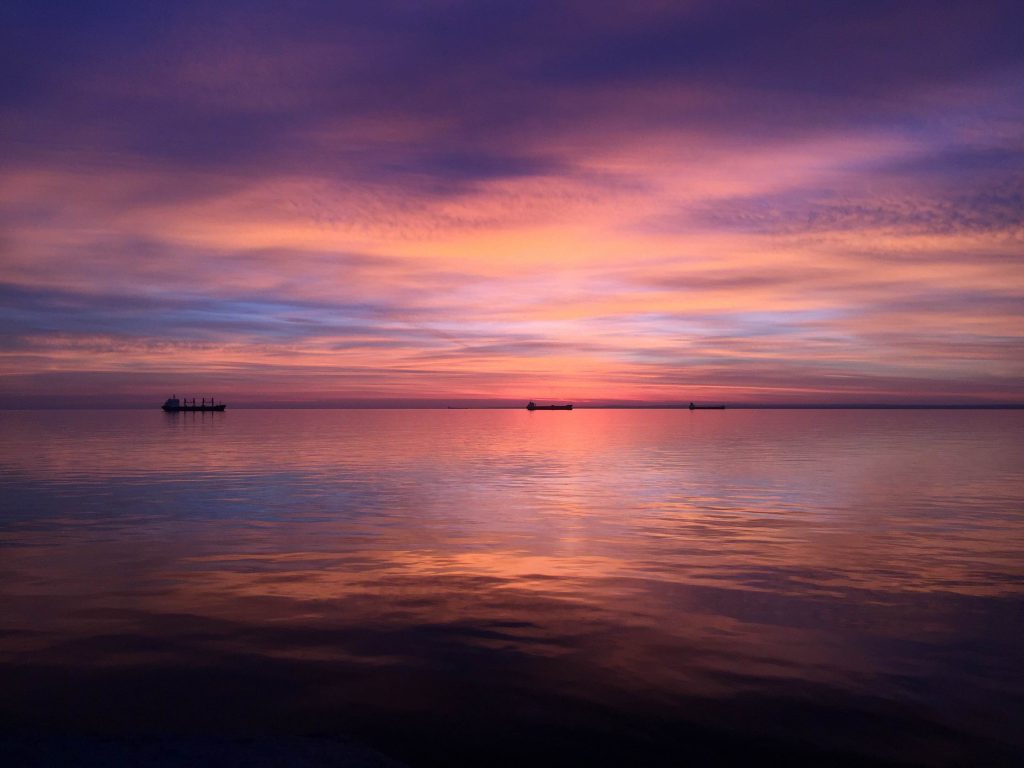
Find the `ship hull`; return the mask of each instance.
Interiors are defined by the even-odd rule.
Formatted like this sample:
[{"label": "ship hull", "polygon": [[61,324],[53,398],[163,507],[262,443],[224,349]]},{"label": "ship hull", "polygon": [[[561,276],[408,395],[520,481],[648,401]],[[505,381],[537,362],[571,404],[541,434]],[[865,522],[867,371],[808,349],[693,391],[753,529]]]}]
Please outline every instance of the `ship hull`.
[{"label": "ship hull", "polygon": [[556,405],[527,407],[527,410],[534,411],[569,411],[573,410],[573,405],[569,404],[570,405]]},{"label": "ship hull", "polygon": [[186,412],[223,412],[226,407],[225,403],[211,406],[162,406],[162,410],[169,413]]}]

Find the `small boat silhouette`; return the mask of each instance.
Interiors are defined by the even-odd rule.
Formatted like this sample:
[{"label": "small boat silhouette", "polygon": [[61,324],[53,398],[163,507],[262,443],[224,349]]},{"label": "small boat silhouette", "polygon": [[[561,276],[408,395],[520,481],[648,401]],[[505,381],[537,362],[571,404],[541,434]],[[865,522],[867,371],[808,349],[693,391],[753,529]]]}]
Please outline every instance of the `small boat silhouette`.
[{"label": "small boat silhouette", "polygon": [[222,403],[216,405],[212,397],[207,404],[206,397],[202,399],[201,404],[196,405],[196,399],[192,397],[191,404],[187,398],[183,401],[179,400],[176,396],[172,395],[162,406],[162,410],[169,413],[186,412],[223,412],[227,405]]},{"label": "small boat silhouette", "polygon": [[724,405],[695,405],[692,401],[689,404],[689,410],[723,410],[727,407]]},{"label": "small boat silhouette", "polygon": [[570,411],[574,408],[572,404],[558,405],[536,405],[532,400],[527,404],[526,409],[529,411],[543,410],[547,411],[562,410],[566,410]]}]

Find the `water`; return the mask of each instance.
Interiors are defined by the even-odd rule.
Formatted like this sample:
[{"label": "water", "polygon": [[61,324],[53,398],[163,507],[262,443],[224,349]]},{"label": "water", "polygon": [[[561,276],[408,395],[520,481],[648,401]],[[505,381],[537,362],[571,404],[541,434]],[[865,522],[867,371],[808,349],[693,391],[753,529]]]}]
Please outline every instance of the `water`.
[{"label": "water", "polygon": [[234,411],[223,414],[140,412],[0,412],[0,728],[10,734],[183,738],[347,736],[411,764],[740,763],[777,758],[796,763],[1011,764],[1024,756],[1024,609],[1024,412],[935,411],[571,411]]}]

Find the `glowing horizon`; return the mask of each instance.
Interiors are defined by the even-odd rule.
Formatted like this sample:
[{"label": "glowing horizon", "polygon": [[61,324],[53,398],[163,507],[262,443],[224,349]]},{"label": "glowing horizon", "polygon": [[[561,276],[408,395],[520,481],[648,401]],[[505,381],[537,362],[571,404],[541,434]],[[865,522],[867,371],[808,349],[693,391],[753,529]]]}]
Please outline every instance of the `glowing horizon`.
[{"label": "glowing horizon", "polygon": [[723,401],[733,403],[1024,403],[1024,57],[1016,37],[1024,10],[1002,2],[840,6],[691,3],[679,5],[523,4],[353,7],[309,4],[301,14],[267,6],[126,6],[108,12],[9,7],[0,18],[19,80],[3,94],[0,229],[0,407],[212,394],[226,400],[295,402],[415,400]]}]

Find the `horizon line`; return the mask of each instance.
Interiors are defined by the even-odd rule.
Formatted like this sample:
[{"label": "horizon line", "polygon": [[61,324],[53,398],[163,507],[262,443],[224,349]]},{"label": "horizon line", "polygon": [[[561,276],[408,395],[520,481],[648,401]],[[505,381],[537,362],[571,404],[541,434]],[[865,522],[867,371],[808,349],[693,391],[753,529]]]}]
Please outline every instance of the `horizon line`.
[{"label": "horizon line", "polygon": [[[715,402],[715,406],[723,406],[725,410],[1024,410],[1024,403],[990,403],[976,404],[938,403],[808,403],[804,404],[732,403]],[[228,410],[526,410],[524,405],[459,405],[392,402],[382,401],[342,404],[275,402],[262,405],[247,403],[234,406],[228,405]],[[160,410],[159,406],[137,405],[102,406],[98,405],[54,405],[0,406],[0,411],[139,411]],[[691,410],[687,403],[573,404],[573,410]]]}]

